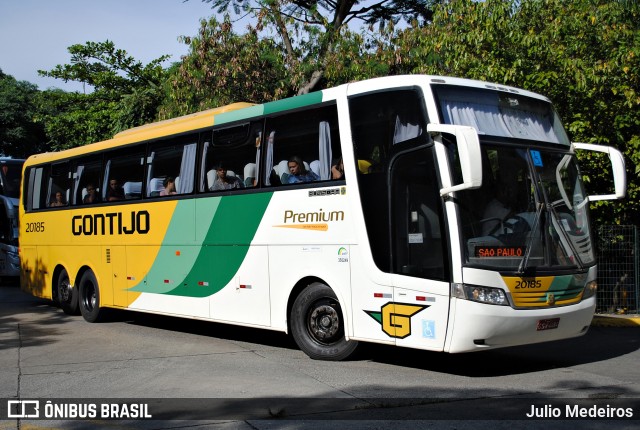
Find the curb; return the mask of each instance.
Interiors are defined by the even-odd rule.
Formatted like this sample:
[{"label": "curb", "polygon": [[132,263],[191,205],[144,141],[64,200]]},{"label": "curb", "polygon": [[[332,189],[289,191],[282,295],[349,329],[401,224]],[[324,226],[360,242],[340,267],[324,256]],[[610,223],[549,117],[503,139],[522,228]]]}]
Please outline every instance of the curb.
[{"label": "curb", "polygon": [[595,327],[640,327],[640,316],[632,316],[600,315],[595,315],[590,326]]}]

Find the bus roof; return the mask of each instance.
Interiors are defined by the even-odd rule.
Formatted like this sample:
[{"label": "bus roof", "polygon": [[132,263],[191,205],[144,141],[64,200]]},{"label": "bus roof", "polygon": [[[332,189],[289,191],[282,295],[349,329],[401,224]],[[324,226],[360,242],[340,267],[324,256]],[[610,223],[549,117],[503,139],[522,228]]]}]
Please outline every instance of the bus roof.
[{"label": "bus roof", "polygon": [[135,140],[142,140],[165,135],[178,133],[182,131],[194,130],[207,127],[213,125],[213,117],[222,113],[228,112],[252,106],[254,105],[250,103],[234,103],[232,104],[195,113],[162,121],[147,124],[129,129],[116,134],[113,140],[135,137]]},{"label": "bus roof", "polygon": [[412,80],[431,85],[453,85],[494,90],[520,94],[526,96],[549,101],[545,96],[522,89],[494,83],[463,78],[429,75],[405,75],[375,78],[346,84],[342,86],[262,104],[256,104],[240,102],[187,115],[136,127],[118,133],[111,139],[74,148],[63,151],[32,155],[28,164],[46,161],[54,161],[135,142],[150,140],[191,131],[195,131],[216,125],[295,108],[321,103],[332,91],[341,87],[354,85],[368,87],[374,89],[389,86],[404,86],[411,85]]},{"label": "bus roof", "polygon": [[153,139],[211,127],[214,123],[214,116],[253,106],[253,104],[240,102],[228,105],[162,121],[147,124],[129,129],[118,133],[111,139],[100,142],[85,145],[67,150],[33,155],[29,157],[29,162],[50,161],[58,159],[64,159],[89,152],[93,152],[128,144],[129,143]]}]

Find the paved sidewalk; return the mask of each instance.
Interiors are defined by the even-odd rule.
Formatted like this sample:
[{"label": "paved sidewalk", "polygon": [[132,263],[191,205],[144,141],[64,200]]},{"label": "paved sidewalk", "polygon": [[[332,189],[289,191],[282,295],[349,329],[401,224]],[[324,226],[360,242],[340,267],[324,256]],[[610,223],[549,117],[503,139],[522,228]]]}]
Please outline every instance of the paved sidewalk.
[{"label": "paved sidewalk", "polygon": [[591,326],[608,327],[640,327],[640,315],[620,315],[600,314],[596,314],[594,317]]}]

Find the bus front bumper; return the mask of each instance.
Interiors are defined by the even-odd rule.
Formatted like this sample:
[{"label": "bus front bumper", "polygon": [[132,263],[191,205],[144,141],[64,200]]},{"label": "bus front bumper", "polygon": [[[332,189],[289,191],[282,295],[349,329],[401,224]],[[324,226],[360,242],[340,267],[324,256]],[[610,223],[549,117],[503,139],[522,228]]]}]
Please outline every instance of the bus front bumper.
[{"label": "bus front bumper", "polygon": [[552,341],[580,336],[586,333],[594,315],[596,300],[594,296],[573,305],[541,309],[514,309],[508,306],[501,306],[485,304],[457,298],[452,299],[452,305],[454,320],[449,334],[451,341],[446,343],[445,350],[452,353],[478,351],[490,349]]}]

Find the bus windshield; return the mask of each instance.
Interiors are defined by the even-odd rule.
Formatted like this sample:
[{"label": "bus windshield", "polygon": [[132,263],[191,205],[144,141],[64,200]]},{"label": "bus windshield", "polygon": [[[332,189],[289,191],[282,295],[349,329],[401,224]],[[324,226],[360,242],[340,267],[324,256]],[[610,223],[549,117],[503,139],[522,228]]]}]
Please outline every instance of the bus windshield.
[{"label": "bus windshield", "polygon": [[528,270],[561,267],[582,269],[595,263],[592,241],[590,236],[588,216],[588,203],[574,156],[565,152],[519,147],[484,144],[483,149],[483,185],[478,189],[459,192],[459,199],[467,264],[523,273]]}]

